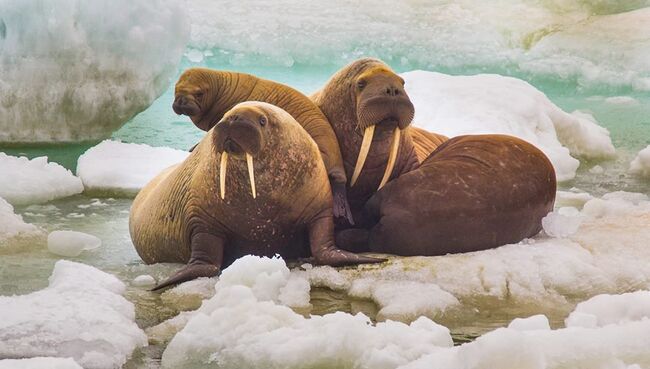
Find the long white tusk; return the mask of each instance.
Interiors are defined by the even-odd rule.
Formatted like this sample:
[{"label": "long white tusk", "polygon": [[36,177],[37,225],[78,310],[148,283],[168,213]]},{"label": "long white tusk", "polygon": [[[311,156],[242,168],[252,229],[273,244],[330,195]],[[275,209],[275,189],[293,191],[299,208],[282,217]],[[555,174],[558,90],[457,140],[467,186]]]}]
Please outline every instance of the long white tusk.
[{"label": "long white tusk", "polygon": [[400,145],[401,131],[399,127],[396,127],[394,133],[387,165],[384,175],[378,188],[378,190],[382,188],[387,182],[391,175],[394,168],[399,148]]},{"label": "long white tusk", "polygon": [[375,125],[371,125],[365,129],[364,135],[362,143],[353,174],[350,185],[353,186],[357,180],[368,155],[374,134],[375,129]]},{"label": "long white tusk", "polygon": [[222,199],[225,199],[225,185],[227,169],[228,157],[228,153],[224,151],[221,154],[220,175],[219,173],[220,189],[220,194]]},{"label": "long white tusk", "polygon": [[253,198],[256,198],[256,189],[254,175],[253,158],[251,154],[246,153],[247,166],[248,168],[249,175],[251,186],[252,194]]}]

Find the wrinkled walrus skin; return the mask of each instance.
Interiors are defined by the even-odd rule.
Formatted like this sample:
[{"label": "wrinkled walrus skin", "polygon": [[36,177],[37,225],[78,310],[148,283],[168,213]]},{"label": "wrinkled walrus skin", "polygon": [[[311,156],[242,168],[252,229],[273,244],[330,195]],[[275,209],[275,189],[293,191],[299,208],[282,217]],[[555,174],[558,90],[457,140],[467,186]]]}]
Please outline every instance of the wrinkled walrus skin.
[{"label": "wrinkled walrus skin", "polygon": [[[414,107],[404,89],[404,80],[396,74],[384,63],[376,59],[366,58],[355,61],[339,70],[324,86],[310,97],[326,116],[333,128],[340,146],[348,182],[347,193],[353,217],[357,226],[365,227],[362,211],[366,202],[383,184],[417,168],[421,162],[447,138],[410,125],[414,115]],[[371,141],[365,160],[361,160],[364,137],[368,137]],[[392,169],[388,165],[391,160],[391,152],[394,158]],[[398,147],[394,141],[397,136]]]},{"label": "wrinkled walrus skin", "polygon": [[220,121],[224,114],[237,104],[246,101],[261,101],[277,106],[286,111],[305,129],[318,145],[331,182],[334,199],[334,214],[336,218],[343,218],[352,223],[345,187],[347,180],[338,141],[327,118],[307,96],[286,85],[254,76],[249,74],[200,68],[190,68],[181,75],[175,86],[175,98],[172,107],[177,114],[187,115],[198,128],[207,131]]},{"label": "wrinkled walrus skin", "polygon": [[515,137],[503,135],[467,135],[453,138],[443,144],[424,161],[419,168],[396,179],[388,184],[368,201],[365,211],[374,226],[370,229],[368,244],[371,251],[407,256],[419,255],[430,256],[483,250],[511,243],[515,243],[539,233],[542,228],[541,220],[553,209],[556,191],[556,180],[554,168],[546,156],[538,149],[529,143]]},{"label": "wrinkled walrus skin", "polygon": [[378,259],[361,256],[337,249],[333,237],[332,198],[326,170],[316,144],[303,128],[285,111],[269,104],[258,102],[246,102],[238,105],[224,115],[223,119],[211,129],[185,161],[164,171],[141,190],[134,201],[130,216],[130,233],[137,252],[146,263],[173,262],[188,264],[168,280],[158,285],[157,289],[199,277],[213,276],[237,258],[247,254],[270,256],[277,254],[292,259],[311,255],[317,264],[342,265],[383,261]]}]

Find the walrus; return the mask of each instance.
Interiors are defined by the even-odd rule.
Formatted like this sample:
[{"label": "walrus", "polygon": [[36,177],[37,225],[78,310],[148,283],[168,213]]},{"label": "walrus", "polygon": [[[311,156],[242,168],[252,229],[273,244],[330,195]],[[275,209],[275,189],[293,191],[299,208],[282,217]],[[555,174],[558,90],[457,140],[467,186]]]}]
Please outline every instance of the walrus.
[{"label": "walrus", "polygon": [[[482,250],[517,242],[537,234],[542,230],[541,219],[553,210],[556,191],[556,178],[554,168],[546,155],[530,143],[515,137],[504,135],[467,135],[452,138],[441,145],[416,169],[390,182],[367,202],[364,210],[371,225],[367,238],[368,249],[374,252],[387,253],[405,256],[431,256]],[[355,249],[364,250],[357,245]]]},{"label": "walrus", "polygon": [[318,146],[330,179],[334,198],[334,215],[337,219],[341,218],[353,223],[347,199],[346,188],[347,177],[343,164],[339,144],[330,124],[325,116],[307,96],[286,85],[254,76],[249,74],[200,68],[190,68],[181,75],[175,86],[175,97],[172,107],[175,113],[189,116],[195,126],[207,132],[222,118],[224,114],[237,104],[246,101],[263,101],[279,107],[292,115],[314,140]]},{"label": "walrus", "polygon": [[211,129],[185,161],[165,170],[144,187],[135,198],[130,215],[129,227],[132,240],[138,253],[145,263],[178,262],[188,264],[169,279],[153,289],[158,289],[199,277],[217,275],[222,267],[246,254],[265,256],[279,255],[291,259],[312,256],[316,263],[336,266],[363,263],[381,262],[383,260],[359,255],[338,249],[335,244],[331,193],[326,170],[315,142],[292,116],[282,109],[263,102],[244,102],[235,106]]},{"label": "walrus", "polygon": [[350,181],[347,188],[348,199],[354,219],[358,226],[363,226],[362,210],[367,200],[389,181],[417,168],[423,160],[448,138],[410,126],[414,116],[414,108],[404,88],[404,80],[379,59],[365,58],[351,63],[333,75],[325,86],[310,96],[312,100],[325,115],[333,128],[339,143],[346,173]]}]

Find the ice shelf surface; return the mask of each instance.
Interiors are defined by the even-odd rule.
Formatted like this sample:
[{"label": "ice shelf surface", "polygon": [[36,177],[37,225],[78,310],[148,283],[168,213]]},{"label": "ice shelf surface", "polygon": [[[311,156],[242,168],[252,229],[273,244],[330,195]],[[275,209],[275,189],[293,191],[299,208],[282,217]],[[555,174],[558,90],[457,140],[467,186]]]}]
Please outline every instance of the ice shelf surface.
[{"label": "ice shelf surface", "polygon": [[86,191],[110,194],[133,196],[152,179],[167,167],[181,162],[188,156],[190,152],[163,147],[153,147],[143,144],[132,144],[106,140],[85,152],[78,160],[77,173],[83,182]]},{"label": "ice shelf surface", "polygon": [[12,204],[17,205],[40,203],[77,194],[83,192],[83,186],[81,180],[73,175],[70,171],[56,163],[48,162],[48,157],[38,157],[30,160],[25,157],[16,157],[0,152],[0,196]]},{"label": "ice shelf surface", "polygon": [[44,3],[38,0],[0,1],[0,142],[62,142],[96,140],[105,138],[136,114],[145,109],[166,90],[175,74],[189,34],[189,25],[184,1],[175,0],[119,0],[109,1],[57,0]]},{"label": "ice shelf surface", "polygon": [[414,71],[401,74],[406,82],[405,88],[415,107],[414,125],[452,137],[464,134],[498,133],[511,135],[524,139],[539,148],[549,157],[555,168],[558,180],[563,181],[574,178],[580,162],[577,158],[597,160],[614,158],[615,152],[608,130],[598,125],[594,118],[588,114],[579,112],[566,113],[550,101],[546,95],[525,81],[515,78],[491,74],[468,76],[452,76],[440,73],[421,71]]},{"label": "ice shelf surface", "polygon": [[87,265],[61,260],[56,263],[47,288],[26,295],[12,296],[0,296],[0,307],[3,317],[0,321],[0,358],[25,358],[45,356],[70,357],[86,369],[111,369],[121,367],[131,355],[134,349],[148,345],[146,335],[134,322],[135,316],[134,306],[122,296],[126,286],[114,276]]}]

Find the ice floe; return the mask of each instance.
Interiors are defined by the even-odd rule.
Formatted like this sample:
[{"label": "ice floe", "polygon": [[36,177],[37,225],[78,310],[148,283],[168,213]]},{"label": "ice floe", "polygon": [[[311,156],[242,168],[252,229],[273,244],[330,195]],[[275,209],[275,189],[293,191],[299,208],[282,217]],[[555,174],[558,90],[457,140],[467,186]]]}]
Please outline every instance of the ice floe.
[{"label": "ice floe", "polygon": [[633,174],[641,177],[650,178],[650,145],[644,149],[640,151],[630,164],[629,172]]},{"label": "ice floe", "polygon": [[152,179],[167,167],[182,162],[190,153],[166,147],[154,147],[144,144],[123,143],[116,141],[106,140],[87,151],[78,159],[77,174],[81,179],[86,191],[93,193],[111,194],[133,196]]},{"label": "ice floe", "polygon": [[104,139],[136,114],[146,108],[167,89],[175,73],[189,35],[189,25],[184,2],[176,0],[120,0],[98,3],[79,0],[60,0],[44,3],[38,0],[0,3],[0,77],[0,142],[62,142]]},{"label": "ice floe", "polygon": [[523,80],[497,75],[452,76],[434,72],[413,71],[401,74],[406,82],[406,89],[415,106],[415,125],[453,137],[464,134],[499,133],[517,136],[537,146],[547,155],[555,167],[558,180],[563,181],[574,178],[580,162],[575,158],[598,159],[612,158],[616,153],[608,131],[596,123],[593,117],[586,113],[576,112],[570,114],[563,111],[551,102],[542,92]]},{"label": "ice floe", "polygon": [[0,187],[0,196],[14,205],[40,203],[77,194],[83,192],[83,186],[81,180],[73,175],[70,171],[56,163],[48,162],[48,157],[38,157],[30,160],[25,157],[18,157],[10,156],[0,152]]},{"label": "ice floe", "polygon": [[47,243],[47,247],[50,252],[57,255],[68,257],[78,257],[83,251],[92,250],[100,247],[102,243],[100,239],[92,235],[80,232],[70,231],[53,231],[48,236]]},{"label": "ice floe", "polygon": [[[306,318],[279,303],[280,290],[289,280],[289,271],[281,262],[265,258],[246,257],[244,261],[237,261],[223,272],[230,271],[227,284],[216,283],[216,296],[204,302],[199,311],[182,314],[148,331],[153,336],[169,336],[171,331],[184,327],[172,339],[162,357],[162,368],[293,368],[316,367],[402,369],[437,368],[453,369],[484,368],[540,369],[545,368],[593,368],[630,369],[650,366],[650,352],[646,348],[650,337],[650,292],[597,296],[578,305],[567,319],[567,328],[551,329],[548,318],[542,315],[514,319],[508,326],[491,331],[469,343],[454,347],[449,329],[421,316],[409,324],[392,321],[374,323],[361,313],[354,315],[342,312]],[[270,286],[270,290],[260,290],[260,286]]]},{"label": "ice floe", "polygon": [[85,369],[111,369],[121,367],[136,348],[148,345],[146,335],[134,322],[135,314],[133,305],[122,296],[125,290],[125,285],[113,276],[87,265],[61,260],[56,263],[47,288],[26,295],[12,296],[0,296],[0,309],[2,316],[0,323],[0,358],[26,358],[46,356],[71,357]]},{"label": "ice floe", "polygon": [[18,238],[27,238],[42,234],[42,231],[37,227],[31,224],[26,223],[20,215],[14,213],[14,209],[13,206],[0,197],[0,247],[12,240]]}]

